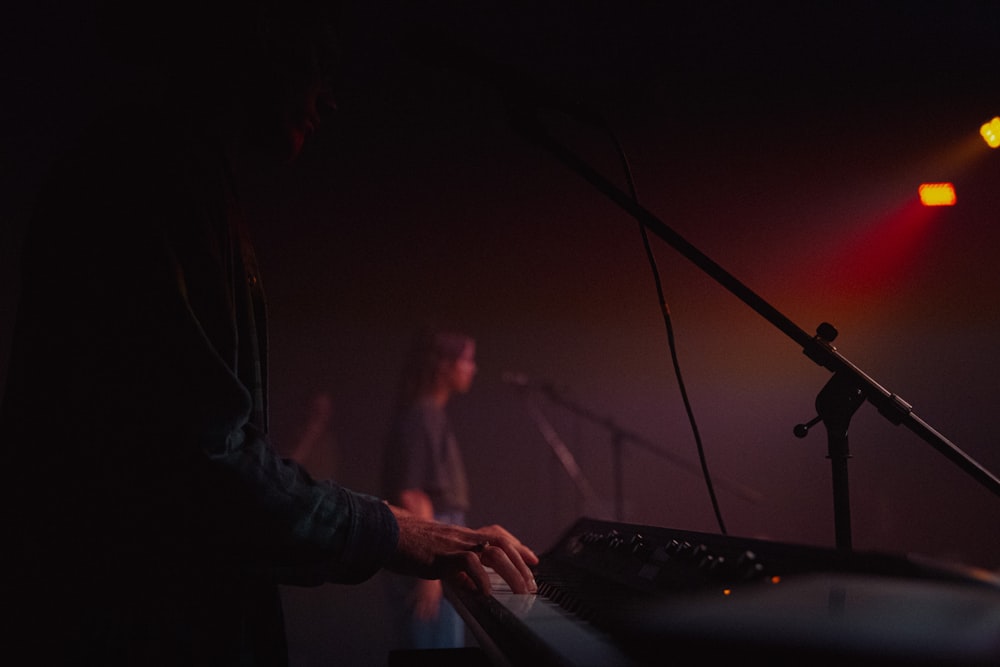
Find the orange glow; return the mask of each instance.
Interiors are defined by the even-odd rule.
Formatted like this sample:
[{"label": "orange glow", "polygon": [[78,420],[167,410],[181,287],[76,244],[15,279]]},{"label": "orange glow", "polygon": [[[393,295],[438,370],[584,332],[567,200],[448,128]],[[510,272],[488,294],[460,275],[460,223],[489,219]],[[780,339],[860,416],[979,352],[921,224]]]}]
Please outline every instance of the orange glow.
[{"label": "orange glow", "polygon": [[731,594],[731,589],[724,589],[723,591],[723,595],[726,596],[732,595]]},{"label": "orange glow", "polygon": [[775,584],[776,584],[780,583],[781,579],[781,577],[777,575],[775,575],[770,578],[770,583]]},{"label": "orange glow", "polygon": [[981,135],[989,147],[994,148],[1000,147],[1000,116],[998,116],[983,125],[980,130]]},{"label": "orange glow", "polygon": [[950,183],[926,183],[920,185],[918,190],[921,202],[925,206],[951,206],[955,205],[957,199],[953,185]]}]

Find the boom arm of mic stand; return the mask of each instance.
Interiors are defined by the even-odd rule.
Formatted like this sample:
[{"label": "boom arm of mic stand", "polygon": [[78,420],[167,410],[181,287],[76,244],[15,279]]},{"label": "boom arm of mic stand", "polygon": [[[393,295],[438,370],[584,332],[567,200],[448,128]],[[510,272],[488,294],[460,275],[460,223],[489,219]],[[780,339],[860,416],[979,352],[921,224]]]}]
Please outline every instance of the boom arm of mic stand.
[{"label": "boom arm of mic stand", "polygon": [[882,415],[895,425],[903,424],[994,494],[1000,497],[1000,480],[913,413],[912,407],[896,395],[888,391],[842,356],[823,334],[823,326],[817,336],[811,336],[641,205],[562,144],[551,137],[536,119],[517,114],[512,116],[512,125],[527,139],[545,149],[593,185],[641,224],[683,255],[799,345],[810,359],[834,373],[846,374]]}]

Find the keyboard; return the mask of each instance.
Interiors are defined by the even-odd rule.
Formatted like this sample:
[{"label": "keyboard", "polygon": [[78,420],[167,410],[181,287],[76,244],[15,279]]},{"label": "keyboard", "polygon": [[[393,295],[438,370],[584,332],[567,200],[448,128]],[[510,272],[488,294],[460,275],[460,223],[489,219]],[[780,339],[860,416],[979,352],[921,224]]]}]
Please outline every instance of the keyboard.
[{"label": "keyboard", "polygon": [[692,655],[705,659],[759,659],[815,665],[943,665],[980,667],[1000,665],[1000,581],[991,573],[917,557],[830,549],[588,519],[579,520],[540,560],[535,572],[539,594],[516,594],[493,572],[491,596],[449,587],[447,593],[488,657],[497,667],[604,667],[686,664]]}]

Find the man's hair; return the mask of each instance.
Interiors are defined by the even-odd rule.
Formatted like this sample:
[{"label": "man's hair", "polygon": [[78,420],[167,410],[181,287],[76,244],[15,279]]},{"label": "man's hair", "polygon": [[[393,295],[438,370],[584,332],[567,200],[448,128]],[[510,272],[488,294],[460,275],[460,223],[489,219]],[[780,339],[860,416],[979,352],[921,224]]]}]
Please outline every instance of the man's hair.
[{"label": "man's hair", "polygon": [[282,67],[301,67],[309,64],[308,59],[327,69],[334,67],[338,49],[339,2],[335,0],[176,0],[149,4],[132,0],[98,0],[98,36],[104,51],[112,60],[128,66],[162,68],[193,73],[219,74],[238,72],[240,68],[255,66],[263,59],[277,62]]}]

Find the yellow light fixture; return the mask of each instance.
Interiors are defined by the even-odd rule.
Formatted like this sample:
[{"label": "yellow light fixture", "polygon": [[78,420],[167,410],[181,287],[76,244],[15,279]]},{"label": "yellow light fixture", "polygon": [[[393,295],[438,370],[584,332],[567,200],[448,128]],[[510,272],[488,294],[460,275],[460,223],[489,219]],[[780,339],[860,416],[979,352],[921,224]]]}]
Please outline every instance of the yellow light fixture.
[{"label": "yellow light fixture", "polygon": [[924,183],[919,186],[918,191],[921,203],[925,206],[954,206],[957,200],[955,190],[952,183]]},{"label": "yellow light fixture", "polygon": [[1000,116],[994,118],[981,126],[980,133],[990,148],[996,148],[1000,147]]}]

